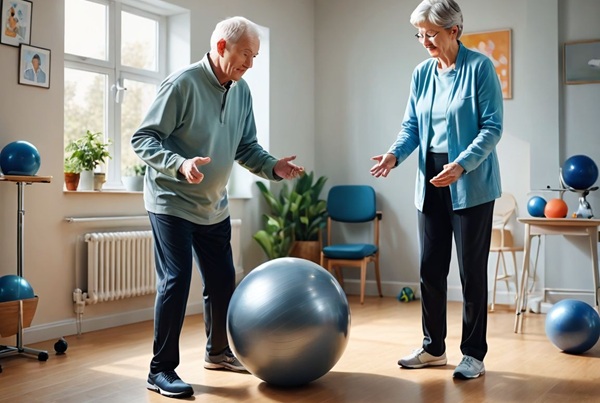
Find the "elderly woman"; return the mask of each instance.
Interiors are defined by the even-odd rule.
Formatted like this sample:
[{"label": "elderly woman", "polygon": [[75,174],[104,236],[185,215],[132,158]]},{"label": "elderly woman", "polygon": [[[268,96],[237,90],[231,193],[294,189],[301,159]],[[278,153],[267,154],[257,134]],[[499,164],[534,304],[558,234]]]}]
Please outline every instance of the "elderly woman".
[{"label": "elderly woman", "polygon": [[418,65],[413,72],[410,95],[399,134],[387,153],[373,157],[376,163],[370,170],[374,177],[386,177],[394,167],[404,160],[418,147],[419,151],[419,168],[417,174],[415,201],[418,212],[418,224],[420,240],[420,270],[423,340],[422,346],[409,355],[399,360],[399,365],[406,368],[420,368],[445,365],[447,361],[445,339],[447,332],[447,280],[451,257],[453,234],[455,239],[464,303],[461,348],[463,358],[452,376],[462,379],[476,378],[485,373],[483,361],[487,351],[486,333],[487,325],[487,264],[489,251],[494,200],[501,195],[501,184],[498,161],[495,148],[501,137],[503,114],[501,87],[492,63],[486,56],[465,48],[459,39],[463,31],[463,19],[460,7],[454,0],[423,0],[410,16],[410,22],[417,28],[416,38],[425,48],[431,57]]}]

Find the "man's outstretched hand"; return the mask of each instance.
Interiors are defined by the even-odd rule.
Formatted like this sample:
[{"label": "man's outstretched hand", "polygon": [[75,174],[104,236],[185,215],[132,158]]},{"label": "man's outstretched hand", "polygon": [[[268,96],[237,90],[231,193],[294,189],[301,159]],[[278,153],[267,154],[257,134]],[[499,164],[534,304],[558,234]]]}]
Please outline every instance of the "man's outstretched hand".
[{"label": "man's outstretched hand", "polygon": [[179,171],[186,179],[188,183],[197,184],[201,182],[204,178],[204,174],[199,171],[198,167],[208,164],[211,160],[210,157],[196,157],[189,159],[185,160],[183,164],[180,166]]},{"label": "man's outstretched hand", "polygon": [[290,156],[279,159],[274,168],[274,173],[278,176],[284,179],[293,179],[303,174],[304,172],[304,168],[295,164],[290,161],[296,160],[296,156]]}]

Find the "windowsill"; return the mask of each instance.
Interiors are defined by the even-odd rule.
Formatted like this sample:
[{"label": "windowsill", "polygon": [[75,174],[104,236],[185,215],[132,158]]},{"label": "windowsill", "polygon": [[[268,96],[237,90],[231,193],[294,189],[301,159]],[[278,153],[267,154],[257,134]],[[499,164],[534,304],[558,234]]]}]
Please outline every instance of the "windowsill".
[{"label": "windowsill", "polygon": [[131,191],[114,189],[100,190],[82,190],[70,191],[63,188],[63,194],[110,194],[114,195],[116,194],[121,195],[125,194],[132,195],[143,195],[143,191]]},{"label": "windowsill", "polygon": [[[70,191],[63,188],[63,194],[76,194],[97,195],[101,194],[120,195],[143,195],[143,191],[131,191],[115,189],[110,189],[95,191],[97,190],[82,190]],[[244,196],[228,195],[228,199],[234,201],[243,201],[252,199],[252,196]]]}]

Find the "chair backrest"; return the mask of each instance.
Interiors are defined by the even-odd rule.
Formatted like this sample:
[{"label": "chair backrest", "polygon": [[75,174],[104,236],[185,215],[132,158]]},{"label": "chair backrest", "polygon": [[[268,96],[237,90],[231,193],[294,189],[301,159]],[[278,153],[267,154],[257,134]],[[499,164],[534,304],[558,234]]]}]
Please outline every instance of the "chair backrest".
[{"label": "chair backrest", "polygon": [[514,239],[511,231],[505,228],[509,221],[512,215],[516,213],[517,203],[513,195],[509,193],[503,193],[495,202],[493,216],[493,224],[491,242],[491,248],[492,250],[497,248],[510,247],[514,246]]},{"label": "chair backrest", "polygon": [[376,206],[376,195],[375,191],[371,186],[363,185],[338,185],[331,188],[328,194],[327,201],[327,210],[330,218],[335,221],[355,223],[371,221],[375,218],[377,213]]},{"label": "chair backrest", "polygon": [[502,193],[501,197],[496,200],[494,205],[493,218],[493,223],[494,227],[503,227],[507,224],[510,219],[512,215],[516,213],[517,204],[516,200],[512,194],[508,193]]}]

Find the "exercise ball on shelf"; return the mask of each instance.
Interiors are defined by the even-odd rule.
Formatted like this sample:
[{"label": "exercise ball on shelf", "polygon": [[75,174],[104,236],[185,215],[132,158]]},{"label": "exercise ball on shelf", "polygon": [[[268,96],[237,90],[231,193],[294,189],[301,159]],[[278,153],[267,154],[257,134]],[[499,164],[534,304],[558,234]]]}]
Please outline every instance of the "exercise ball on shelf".
[{"label": "exercise ball on shelf", "polygon": [[568,208],[567,204],[563,200],[559,198],[555,198],[548,201],[544,208],[544,214],[546,218],[565,218],[568,213]]},{"label": "exercise ball on shelf", "polygon": [[5,175],[21,175],[32,176],[36,174],[40,168],[41,162],[40,154],[34,145],[26,141],[14,141],[5,146],[0,153],[0,168]]},{"label": "exercise ball on shelf", "polygon": [[544,217],[544,210],[547,203],[543,197],[539,196],[534,196],[529,199],[527,206],[527,211],[532,217],[536,217],[540,218]]},{"label": "exercise ball on shelf", "polygon": [[598,178],[599,172],[597,165],[591,158],[585,155],[574,155],[565,160],[561,170],[562,179],[565,184],[570,187],[577,190],[584,190],[588,189],[594,185]]}]

